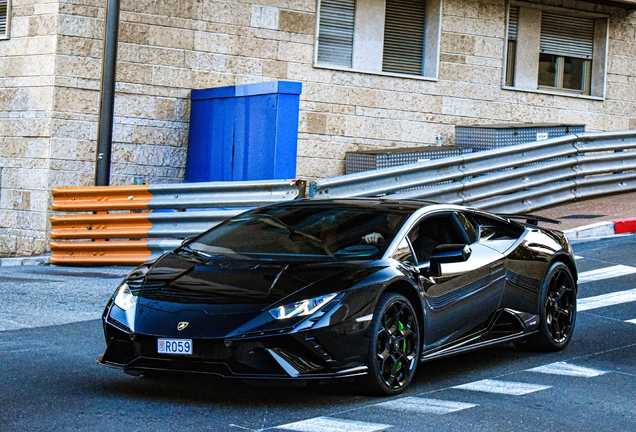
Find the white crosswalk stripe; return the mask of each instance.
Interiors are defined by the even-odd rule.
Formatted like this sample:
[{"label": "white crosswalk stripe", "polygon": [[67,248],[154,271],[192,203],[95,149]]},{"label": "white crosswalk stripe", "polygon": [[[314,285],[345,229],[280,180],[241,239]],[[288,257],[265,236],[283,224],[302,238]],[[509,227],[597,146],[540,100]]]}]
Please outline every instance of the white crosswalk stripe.
[{"label": "white crosswalk stripe", "polygon": [[618,277],[631,274],[636,273],[636,267],[632,267],[623,265],[617,265],[615,266],[607,267],[603,268],[579,273],[579,278],[578,280],[579,284],[588,282],[601,280]]},{"label": "white crosswalk stripe", "polygon": [[379,407],[402,412],[410,412],[420,414],[445,414],[471,408],[477,406],[476,404],[424,398],[416,397],[405,397],[374,405]]},{"label": "white crosswalk stripe", "polygon": [[577,311],[583,311],[630,302],[636,301],[636,289],[630,289],[632,290],[627,290],[579,299],[577,301]]},{"label": "white crosswalk stripe", "polygon": [[302,432],[371,432],[384,430],[393,426],[382,424],[326,417],[319,417],[279,426],[274,429],[281,429]]},{"label": "white crosswalk stripe", "polygon": [[605,371],[569,364],[565,362],[557,362],[530,369],[526,371],[548,374],[581,377],[587,377],[585,378],[593,377],[605,374]]},{"label": "white crosswalk stripe", "polygon": [[550,388],[550,386],[504,381],[486,379],[484,380],[453,387],[453,388],[458,389],[510,395],[522,395]]},{"label": "white crosswalk stripe", "polygon": [[636,319],[633,319],[629,320],[624,321],[628,323],[636,324]]}]

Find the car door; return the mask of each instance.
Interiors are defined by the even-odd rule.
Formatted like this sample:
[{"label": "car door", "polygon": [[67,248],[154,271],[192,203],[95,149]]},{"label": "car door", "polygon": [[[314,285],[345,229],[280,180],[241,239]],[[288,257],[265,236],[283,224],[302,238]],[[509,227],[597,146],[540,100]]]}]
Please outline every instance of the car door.
[{"label": "car door", "polygon": [[[421,235],[429,234],[434,236],[433,243],[442,244],[469,244],[472,252],[465,262],[450,263],[442,264],[440,276],[434,276],[429,272],[430,264],[427,256],[418,257],[417,265],[420,270],[419,283],[424,297],[427,310],[425,318],[425,342],[428,349],[441,346],[486,328],[500,303],[505,285],[505,273],[506,262],[503,254],[478,242],[475,235],[468,229],[470,222],[459,212],[442,212],[423,217],[416,226]],[[421,255],[416,251],[418,240],[412,242],[416,256]],[[431,249],[430,242],[426,241],[427,246]]]}]

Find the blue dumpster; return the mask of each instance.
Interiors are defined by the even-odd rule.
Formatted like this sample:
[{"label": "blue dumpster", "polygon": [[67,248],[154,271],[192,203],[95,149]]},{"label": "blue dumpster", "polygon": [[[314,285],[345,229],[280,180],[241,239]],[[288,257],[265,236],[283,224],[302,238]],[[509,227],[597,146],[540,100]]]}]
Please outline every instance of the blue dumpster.
[{"label": "blue dumpster", "polygon": [[186,182],[264,180],[269,179],[294,179],[296,174],[299,103],[302,86],[300,82],[278,81],[191,91],[191,113],[185,177]]}]

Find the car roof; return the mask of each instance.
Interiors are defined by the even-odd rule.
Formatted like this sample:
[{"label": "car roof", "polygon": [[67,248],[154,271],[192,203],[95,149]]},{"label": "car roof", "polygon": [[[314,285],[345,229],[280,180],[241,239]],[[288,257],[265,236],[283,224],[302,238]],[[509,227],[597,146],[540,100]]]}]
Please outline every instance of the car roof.
[{"label": "car roof", "polygon": [[455,205],[426,200],[412,199],[408,199],[402,200],[398,199],[376,198],[303,198],[276,204],[282,206],[294,206],[329,205],[368,208],[382,208],[393,209],[397,206],[401,207],[401,210],[405,210],[416,211],[431,206],[440,207],[449,206],[447,207],[459,208]]}]

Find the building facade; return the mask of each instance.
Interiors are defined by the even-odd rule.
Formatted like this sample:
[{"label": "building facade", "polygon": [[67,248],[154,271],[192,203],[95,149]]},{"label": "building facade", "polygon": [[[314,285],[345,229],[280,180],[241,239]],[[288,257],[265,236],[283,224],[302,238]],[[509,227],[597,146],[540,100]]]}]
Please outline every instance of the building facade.
[{"label": "building facade", "polygon": [[[454,126],[482,123],[538,122],[585,124],[588,131],[636,129],[636,12],[636,1],[506,0],[123,0],[121,5],[111,184],[181,182],[185,172],[190,90],[277,80],[302,81],[298,144],[297,177],[311,179],[343,174],[345,152],[390,147],[411,147],[434,142],[439,133],[445,145],[454,143]],[[105,8],[106,0],[0,0],[0,256],[19,256],[43,253],[49,241],[50,191],[56,187],[94,184],[94,174]]]}]

